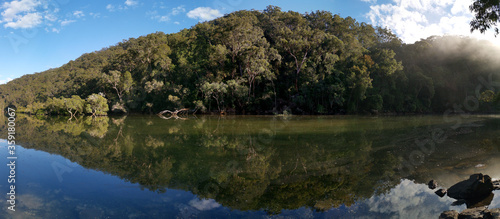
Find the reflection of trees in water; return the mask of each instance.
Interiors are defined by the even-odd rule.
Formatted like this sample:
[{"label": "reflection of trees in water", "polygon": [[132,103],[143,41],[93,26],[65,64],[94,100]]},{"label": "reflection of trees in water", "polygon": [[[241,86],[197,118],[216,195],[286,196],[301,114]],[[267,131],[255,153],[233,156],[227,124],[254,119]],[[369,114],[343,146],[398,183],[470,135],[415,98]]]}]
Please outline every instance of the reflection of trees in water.
[{"label": "reflection of trees in water", "polygon": [[[223,119],[210,117],[180,121],[140,117],[116,118],[88,121],[83,119],[71,121],[53,119],[43,120],[28,117],[21,119],[19,126],[21,145],[61,155],[86,167],[110,173],[133,183],[137,183],[150,190],[161,192],[168,188],[188,190],[204,198],[212,198],[223,205],[241,210],[253,210],[264,209],[272,213],[285,209],[295,209],[306,206],[319,210],[324,210],[344,204],[348,206],[358,200],[371,197],[375,193],[382,193],[400,182],[398,167],[407,150],[411,150],[411,140],[405,140],[409,133],[427,129],[427,123],[416,120],[403,125],[390,119],[380,119],[373,121],[362,119],[301,119],[286,121],[282,119],[256,118]],[[395,136],[403,140],[398,141],[390,140]],[[394,142],[402,145],[395,147]]]},{"label": "reflection of trees in water", "polygon": [[493,168],[500,155],[500,137],[499,133],[500,127],[500,119],[491,118],[479,121],[464,122],[460,128],[454,129],[446,126],[443,130],[448,139],[441,144],[436,144],[436,149],[431,156],[425,158],[426,164],[420,166],[413,172],[412,177],[419,182],[423,183],[432,179],[436,179],[440,180],[443,186],[450,186],[464,178],[468,178],[472,174],[480,172],[490,175],[494,177],[498,177],[498,171]]},{"label": "reflection of trees in water", "polygon": [[[202,197],[213,198],[224,205],[243,210],[267,209],[271,212],[307,206],[323,209],[341,204],[351,204],[362,193],[367,197],[373,193],[373,186],[368,187],[361,181],[373,176],[367,175],[373,167],[369,165],[373,159],[369,159],[371,143],[360,133],[342,134],[343,129],[339,129],[333,140],[330,135],[296,135],[285,127],[271,135],[266,135],[266,140],[260,135],[261,124],[248,125],[249,121],[221,120],[208,117],[183,123],[159,121],[148,123],[142,120],[122,121],[111,119],[112,123],[89,125],[88,121],[64,121],[50,120],[41,125],[39,120],[25,119],[23,127],[35,127],[30,124],[39,123],[36,129],[22,131],[32,136],[28,141],[32,147],[61,155],[86,167],[111,173],[131,182],[140,184],[148,189],[160,191],[170,187],[188,190]],[[43,138],[48,132],[52,133],[52,138]],[[365,186],[368,192],[358,191]],[[106,126],[107,132],[102,131]],[[102,134],[95,134],[98,130]]]}]

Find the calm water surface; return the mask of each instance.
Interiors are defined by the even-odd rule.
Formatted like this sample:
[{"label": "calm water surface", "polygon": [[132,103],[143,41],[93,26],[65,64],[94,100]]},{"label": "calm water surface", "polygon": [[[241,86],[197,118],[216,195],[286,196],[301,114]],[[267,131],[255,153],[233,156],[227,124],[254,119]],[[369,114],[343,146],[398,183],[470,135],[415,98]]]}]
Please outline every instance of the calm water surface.
[{"label": "calm water surface", "polygon": [[[15,213],[7,212],[7,204],[0,212],[0,218],[283,218],[436,218],[443,210],[464,210],[466,205],[451,205],[455,200],[436,196],[425,184],[433,178],[442,186],[446,188],[476,172],[488,174],[494,178],[500,178],[500,116],[442,117],[438,116],[389,117],[331,116],[261,116],[189,117],[185,120],[175,119],[167,120],[154,116],[142,116],[86,118],[70,121],[65,118],[40,118],[19,116],[17,124],[17,168],[16,176],[17,200]],[[5,179],[0,179],[0,188],[4,194],[8,192],[8,167],[0,164],[0,171]],[[0,159],[7,163],[7,142],[0,139]],[[6,139],[5,117],[0,117],[1,138]],[[500,193],[494,196],[490,207],[500,207]]]}]

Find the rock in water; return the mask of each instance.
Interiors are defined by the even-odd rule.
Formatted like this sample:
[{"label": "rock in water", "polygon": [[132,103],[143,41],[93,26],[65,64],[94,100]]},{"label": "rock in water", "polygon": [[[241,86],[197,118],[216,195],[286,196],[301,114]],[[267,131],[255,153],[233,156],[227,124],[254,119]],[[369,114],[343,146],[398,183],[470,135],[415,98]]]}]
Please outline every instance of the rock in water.
[{"label": "rock in water", "polygon": [[476,218],[485,219],[493,219],[500,218],[500,209],[488,209],[485,207],[481,207],[479,208],[474,208],[466,209],[459,213],[457,211],[453,210],[443,212],[439,217],[441,219],[472,219]]},{"label": "rock in water", "polygon": [[449,210],[451,211],[446,211],[440,214],[439,219],[458,219],[459,214],[460,213],[454,210]]},{"label": "rock in water", "polygon": [[433,189],[432,190],[436,188],[437,188],[437,182],[434,180],[430,180],[432,181],[429,181],[428,185],[429,189]]},{"label": "rock in water", "polygon": [[486,210],[484,214],[484,218],[500,218],[500,209],[496,208],[498,209],[492,209]]},{"label": "rock in water", "polygon": [[460,182],[454,185],[448,189],[447,193],[449,197],[456,199],[473,199],[485,197],[491,194],[494,187],[490,176],[479,173],[480,174],[475,174],[471,175],[469,179]]},{"label": "rock in water", "polygon": [[490,193],[490,195],[483,198],[475,199],[466,200],[466,204],[467,208],[472,208],[488,206],[490,205],[494,197],[494,194],[492,193]]},{"label": "rock in water", "polygon": [[446,189],[440,189],[438,190],[434,193],[440,197],[444,197],[446,195],[447,191]]},{"label": "rock in water", "polygon": [[480,218],[484,218],[484,211],[488,209],[485,207],[479,207],[477,208],[469,208],[464,210],[459,214],[458,218],[471,219]]}]

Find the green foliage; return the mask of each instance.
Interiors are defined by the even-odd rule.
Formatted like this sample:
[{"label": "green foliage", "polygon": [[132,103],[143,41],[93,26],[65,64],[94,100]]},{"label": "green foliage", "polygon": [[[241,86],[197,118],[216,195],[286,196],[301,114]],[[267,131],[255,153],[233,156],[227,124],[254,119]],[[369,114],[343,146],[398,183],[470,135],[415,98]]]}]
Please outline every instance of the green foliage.
[{"label": "green foliage", "polygon": [[228,89],[228,85],[222,82],[216,82],[212,83],[204,82],[206,83],[202,84],[200,89],[201,91],[204,95],[208,105],[210,105],[210,102],[212,99],[216,101],[217,107],[219,112],[223,112],[222,111],[221,107],[224,108],[224,97],[227,93]]},{"label": "green foliage", "polygon": [[50,98],[46,103],[46,109],[48,114],[52,114],[63,115],[67,113],[66,111],[64,98]]},{"label": "green foliage", "polygon": [[120,102],[124,102],[122,98],[124,94],[128,94],[131,89],[133,84],[133,80],[130,72],[128,71],[122,74],[121,72],[114,70],[109,72],[109,74],[103,74],[103,77],[106,82],[115,90]]},{"label": "green foliage", "polygon": [[[493,90],[492,86],[476,91],[478,85],[498,74],[500,66],[493,58],[499,51],[488,43],[469,38],[449,36],[423,39],[412,44],[405,44],[390,30],[361,23],[350,17],[343,18],[326,11],[319,11],[303,14],[295,12],[284,12],[278,7],[270,6],[262,11],[238,11],[212,21],[197,24],[193,28],[170,34],[159,32],[126,40],[108,48],[86,54],[60,67],[37,74],[27,75],[0,86],[0,102],[23,107],[27,113],[36,114],[43,108],[48,114],[78,114],[83,112],[71,97],[66,105],[64,100],[75,95],[83,97],[103,92],[108,98],[114,112],[135,112],[152,113],[167,109],[190,108],[206,113],[221,112],[264,114],[279,114],[286,110],[294,114],[326,114],[363,113],[373,111],[404,113],[443,112],[450,109],[455,104],[463,105],[465,99],[472,95],[478,98],[483,90]],[[97,108],[108,109],[104,105],[84,112],[95,115]],[[107,114],[102,109],[98,114]]]},{"label": "green foliage", "polygon": [[475,30],[479,30],[482,33],[486,32],[489,29],[494,27],[495,35],[496,37],[499,33],[499,30],[497,24],[500,18],[500,0],[475,0],[470,7],[470,9],[475,15],[474,19],[470,23],[471,28],[471,32]]},{"label": "green foliage", "polygon": [[494,92],[495,91],[489,90],[482,92],[481,95],[480,100],[487,103],[493,102],[495,100],[495,96],[496,96]]},{"label": "green foliage", "polygon": [[107,99],[101,94],[92,94],[86,98],[85,111],[85,112],[93,115],[94,116],[100,116],[107,115],[107,111],[109,110],[107,102]]},{"label": "green foliage", "polygon": [[79,96],[75,95],[74,95],[70,98],[63,98],[64,104],[64,106],[68,112],[69,112],[71,117],[72,117],[79,113],[83,113],[84,111],[85,100],[82,100]]},{"label": "green foliage", "polygon": [[26,108],[25,114],[26,113],[36,115],[40,114],[44,114],[45,112],[45,104],[43,103],[37,102],[33,102],[35,103],[29,104]]}]

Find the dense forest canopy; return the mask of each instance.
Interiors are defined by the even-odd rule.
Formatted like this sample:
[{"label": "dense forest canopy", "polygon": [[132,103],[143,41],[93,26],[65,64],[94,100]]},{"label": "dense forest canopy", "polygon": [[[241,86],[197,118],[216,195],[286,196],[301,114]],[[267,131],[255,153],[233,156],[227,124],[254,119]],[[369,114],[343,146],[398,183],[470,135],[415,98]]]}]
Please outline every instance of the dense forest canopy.
[{"label": "dense forest canopy", "polygon": [[323,114],[385,112],[407,113],[444,112],[491,112],[496,110],[500,101],[499,63],[496,59],[500,50],[491,43],[470,38],[455,36],[430,37],[411,44],[405,44],[390,30],[361,23],[350,17],[344,18],[326,11],[319,11],[303,14],[291,11],[285,12],[278,7],[268,6],[264,11],[238,11],[212,21],[200,23],[191,28],[170,34],[160,32],[126,40],[108,48],[86,54],[60,67],[31,75],[27,75],[0,86],[0,105],[14,104],[27,113],[88,114],[105,114],[108,109],[114,112],[158,112],[165,109],[189,108],[201,112],[215,112],[267,114],[289,112],[296,114]]}]

